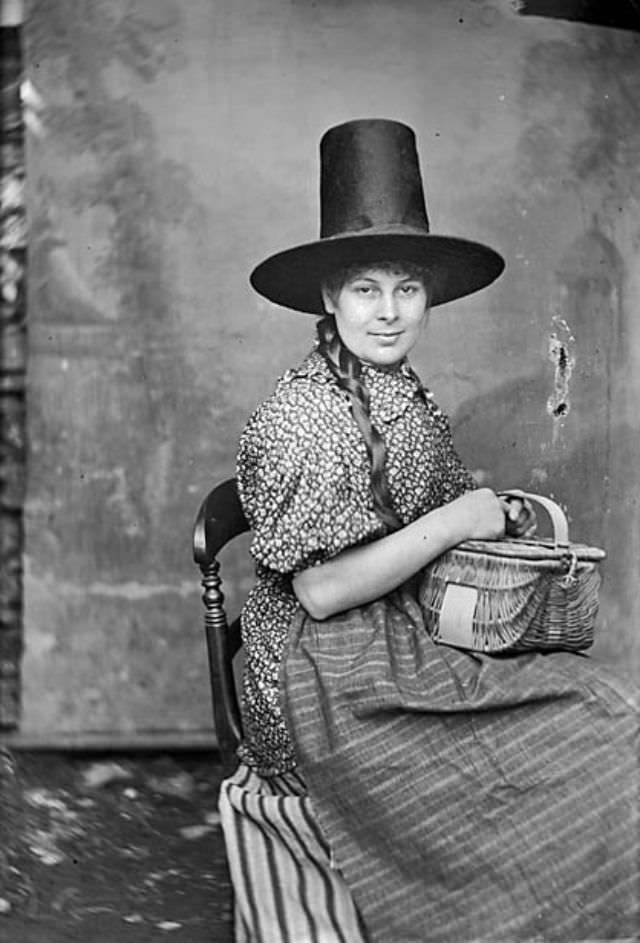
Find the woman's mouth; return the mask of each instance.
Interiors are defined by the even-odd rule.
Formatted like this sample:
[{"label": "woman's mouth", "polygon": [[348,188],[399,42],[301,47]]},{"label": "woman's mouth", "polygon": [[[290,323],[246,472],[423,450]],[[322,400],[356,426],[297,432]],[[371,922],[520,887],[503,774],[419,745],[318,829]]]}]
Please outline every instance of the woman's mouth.
[{"label": "woman's mouth", "polygon": [[402,332],[400,330],[395,332],[371,332],[373,337],[374,337],[383,343],[390,343],[394,341],[401,336]]}]

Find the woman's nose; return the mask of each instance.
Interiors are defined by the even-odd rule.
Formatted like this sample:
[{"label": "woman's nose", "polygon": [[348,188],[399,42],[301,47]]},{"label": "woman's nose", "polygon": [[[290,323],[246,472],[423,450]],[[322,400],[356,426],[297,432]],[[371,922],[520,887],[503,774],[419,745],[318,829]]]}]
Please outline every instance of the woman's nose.
[{"label": "woman's nose", "polygon": [[381,295],[378,313],[378,317],[386,321],[394,320],[398,317],[397,304],[397,299],[393,293],[389,292]]}]

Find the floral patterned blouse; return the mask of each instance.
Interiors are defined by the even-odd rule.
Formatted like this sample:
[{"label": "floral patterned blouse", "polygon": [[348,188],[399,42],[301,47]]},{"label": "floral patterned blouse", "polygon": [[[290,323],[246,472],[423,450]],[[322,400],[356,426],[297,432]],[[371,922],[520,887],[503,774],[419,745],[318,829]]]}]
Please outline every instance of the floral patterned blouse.
[{"label": "floral patterned blouse", "polygon": [[[276,775],[295,767],[295,757],[280,708],[278,684],[279,667],[292,618],[299,604],[290,585],[293,573],[331,558],[347,548],[383,537],[388,530],[375,514],[369,481],[370,465],[362,436],[352,417],[348,396],[339,386],[320,352],[313,351],[297,369],[290,370],[280,378],[272,395],[252,415],[241,436],[237,465],[237,478],[241,502],[253,532],[251,551],[256,562],[257,579],[242,611],[244,658],[242,710],[245,739],[239,750],[239,758],[263,775]],[[405,362],[395,369],[363,365],[362,377],[370,393],[371,420],[385,440],[387,476],[395,511],[404,524],[472,489],[475,483],[453,449],[448,420]]]}]

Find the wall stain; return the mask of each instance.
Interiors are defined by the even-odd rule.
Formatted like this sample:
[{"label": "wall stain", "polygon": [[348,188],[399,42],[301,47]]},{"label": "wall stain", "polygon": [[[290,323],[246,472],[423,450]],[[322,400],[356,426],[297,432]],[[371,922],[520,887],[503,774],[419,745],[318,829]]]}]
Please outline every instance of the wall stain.
[{"label": "wall stain", "polygon": [[[640,53],[640,37],[595,31],[586,32],[581,42],[556,40],[533,44],[528,53],[524,67],[520,98],[531,117],[521,136],[519,160],[524,183],[532,196],[542,188],[548,193],[569,187],[583,191],[585,183],[594,185],[595,192],[610,203],[640,196],[640,167],[637,156],[640,145],[640,77],[637,66]],[[584,82],[585,68],[589,71],[589,82]]]},{"label": "wall stain", "polygon": [[554,315],[548,345],[548,356],[554,367],[554,375],[553,390],[547,401],[547,411],[553,420],[553,445],[557,443],[561,428],[571,409],[570,388],[571,380],[575,364],[575,340],[567,323],[560,315]]},{"label": "wall stain", "polygon": [[[89,581],[96,568],[116,580],[136,576],[152,578],[184,569],[188,554],[166,526],[166,519],[190,521],[194,513],[190,456],[204,469],[221,464],[208,433],[211,394],[201,389],[187,359],[187,344],[178,314],[183,301],[170,241],[178,231],[198,240],[199,197],[190,166],[164,156],[153,115],[141,103],[144,88],[184,69],[189,60],[184,44],[184,12],[175,0],[120,0],[109,3],[85,3],[80,18],[69,0],[54,4],[34,0],[27,35],[30,61],[56,77],[46,90],[47,138],[41,143],[33,180],[31,321],[44,330],[32,338],[31,444],[42,460],[34,466],[30,495],[52,505],[59,500],[76,511],[45,525],[69,551],[57,559],[61,570],[74,569],[80,580]],[[95,232],[100,249],[85,273],[77,263],[81,248],[65,232],[70,214]],[[216,368],[214,395],[222,401],[228,401],[228,379]],[[117,92],[109,82],[115,71],[121,81]],[[59,463],[66,473],[56,478],[51,472]],[[87,472],[81,488],[77,486],[79,468]],[[70,161],[68,174],[60,168],[61,159]],[[95,523],[95,508],[108,508]],[[59,372],[71,361],[64,378]]]}]

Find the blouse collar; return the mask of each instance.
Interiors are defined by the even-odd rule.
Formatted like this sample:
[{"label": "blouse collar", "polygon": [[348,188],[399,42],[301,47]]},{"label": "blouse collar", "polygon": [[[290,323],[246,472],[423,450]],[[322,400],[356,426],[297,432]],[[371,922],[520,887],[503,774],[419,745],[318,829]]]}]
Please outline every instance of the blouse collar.
[{"label": "blouse collar", "polygon": [[[370,364],[362,364],[362,377],[371,397],[371,411],[374,422],[378,418],[384,421],[390,421],[403,414],[416,396],[424,392],[419,380],[405,358],[395,369],[391,369]],[[318,378],[335,385],[336,379],[322,354],[314,349],[305,359],[298,369],[289,372],[288,376]]]}]

